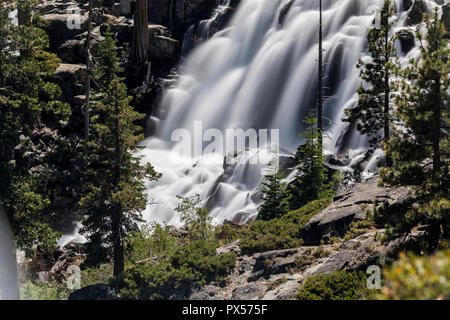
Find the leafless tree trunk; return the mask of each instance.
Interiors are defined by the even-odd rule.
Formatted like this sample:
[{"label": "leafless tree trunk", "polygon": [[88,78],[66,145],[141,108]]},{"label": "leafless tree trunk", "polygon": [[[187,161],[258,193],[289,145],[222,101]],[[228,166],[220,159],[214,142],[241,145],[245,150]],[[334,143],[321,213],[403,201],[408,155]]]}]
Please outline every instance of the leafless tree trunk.
[{"label": "leafless tree trunk", "polygon": [[319,45],[318,68],[318,97],[317,114],[318,130],[320,134],[320,142],[322,146],[323,140],[323,36],[322,13],[322,0],[319,0]]},{"label": "leafless tree trunk", "polygon": [[89,123],[90,125],[89,110],[90,101],[91,87],[90,85],[91,81],[91,58],[90,53],[91,31],[91,23],[92,11],[91,0],[89,0],[88,13],[88,29],[86,43],[86,80],[85,86],[86,92],[86,96],[84,112],[84,139],[87,140],[89,139]]},{"label": "leafless tree trunk", "polygon": [[133,36],[133,41],[131,51],[131,58],[135,60],[139,65],[143,65],[146,61],[148,56],[149,41],[148,22],[148,4],[147,0],[136,0],[135,11],[134,31]]}]

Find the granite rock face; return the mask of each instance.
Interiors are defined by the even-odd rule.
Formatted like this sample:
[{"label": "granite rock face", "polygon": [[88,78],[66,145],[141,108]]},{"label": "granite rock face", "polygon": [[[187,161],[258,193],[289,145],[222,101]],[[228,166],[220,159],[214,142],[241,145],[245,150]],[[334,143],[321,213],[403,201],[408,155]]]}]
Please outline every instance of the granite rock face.
[{"label": "granite rock face", "polygon": [[384,188],[378,186],[378,176],[374,177],[356,185],[351,189],[334,197],[333,202],[330,206],[313,216],[303,229],[302,234],[305,245],[319,245],[321,240],[326,240],[335,236],[340,237],[344,236],[352,222],[366,219],[366,209],[372,209],[377,201],[382,202],[386,201],[390,204],[401,203],[409,199],[409,189],[404,187],[398,188]]}]

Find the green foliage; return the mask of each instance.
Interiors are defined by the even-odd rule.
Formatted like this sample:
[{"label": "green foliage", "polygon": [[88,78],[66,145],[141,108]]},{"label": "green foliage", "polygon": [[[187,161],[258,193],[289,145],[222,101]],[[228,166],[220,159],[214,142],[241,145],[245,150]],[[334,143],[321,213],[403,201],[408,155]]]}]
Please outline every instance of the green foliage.
[{"label": "green foliage", "polygon": [[116,76],[124,70],[120,67],[120,63],[118,55],[116,49],[116,41],[111,34],[107,33],[105,39],[99,44],[97,54],[97,60],[98,66],[95,70],[95,77],[102,88],[107,89],[109,84],[119,76]]},{"label": "green foliage", "polygon": [[34,281],[29,280],[25,284],[20,287],[20,294],[21,300],[66,300],[71,292],[65,284],[58,282],[54,281],[44,282],[40,280]]},{"label": "green foliage", "polygon": [[16,175],[12,177],[10,186],[5,196],[3,203],[8,212],[13,213],[12,225],[15,231],[16,244],[30,257],[34,255],[36,251],[36,245],[39,245],[39,249],[43,252],[53,252],[57,247],[57,239],[62,235],[52,230],[46,223],[42,222],[42,213],[46,207],[50,204],[49,200],[45,198],[40,194],[36,192],[37,188],[37,179],[27,173],[20,175]]},{"label": "green foliage", "polygon": [[[356,66],[360,69],[360,77],[363,82],[358,89],[358,105],[352,109],[346,110],[346,118],[343,120],[353,123],[357,122],[357,128],[362,134],[367,135],[370,139],[370,146],[369,153],[373,152],[382,140],[388,138],[389,134],[389,125],[391,121],[389,108],[390,94],[392,85],[389,80],[394,66],[393,60],[396,56],[395,42],[398,37],[389,35],[394,23],[391,19],[394,15],[394,7],[391,0],[385,0],[382,8],[379,13],[380,25],[369,30],[368,37],[368,50],[371,56],[370,61],[363,61],[361,58]],[[382,134],[384,128],[384,136]]]},{"label": "green foliage", "polygon": [[[70,106],[60,101],[61,89],[49,80],[61,61],[55,55],[47,51],[49,42],[47,34],[36,24],[14,26],[8,17],[12,1],[2,1],[0,12],[0,120],[0,177],[2,181],[0,188],[0,196],[13,226],[18,247],[25,250],[29,257],[36,252],[35,245],[46,252],[55,249],[58,234],[49,227],[46,209],[49,205],[48,194],[52,194],[52,186],[47,183],[49,177],[43,174],[50,166],[46,164],[49,156],[48,147],[40,138],[40,129],[48,124],[57,129],[61,129],[71,114]],[[31,165],[28,160],[39,150],[45,150],[45,157],[39,156],[40,165],[34,164],[34,174],[29,171]],[[14,150],[19,144],[29,159],[15,154]],[[35,2],[20,2],[21,6],[31,7]]]},{"label": "green foliage", "polygon": [[[439,20],[437,10],[433,18],[425,17],[425,23],[427,31],[425,38],[419,31],[416,35],[420,42],[421,56],[418,61],[411,60],[409,65],[397,71],[403,79],[400,83],[400,93],[396,98],[398,120],[404,129],[396,131],[395,136],[386,143],[386,147],[392,155],[395,162],[395,168],[381,170],[382,181],[389,184],[398,185],[414,185],[429,190],[435,184],[434,188],[448,189],[448,165],[444,162],[448,157],[449,149],[444,147],[448,145],[448,134],[443,132],[441,128],[448,126],[449,98],[448,90],[450,82],[450,62],[448,58],[450,51],[447,40],[444,39],[444,26]],[[435,156],[442,162],[441,168],[435,168],[436,163]],[[439,147],[435,149],[432,145],[437,142]],[[428,159],[433,159],[433,167]],[[440,172],[432,172],[439,169]],[[430,181],[433,176],[434,182]]]},{"label": "green foliage", "polygon": [[181,222],[183,223],[188,232],[188,237],[192,240],[211,240],[214,236],[214,229],[211,224],[212,218],[208,216],[208,211],[204,208],[201,207],[201,202],[199,193],[189,197],[184,197],[176,196],[181,201],[175,209],[175,211],[179,213]]},{"label": "green foliage", "polygon": [[86,268],[81,271],[81,287],[88,286],[96,284],[102,284],[109,283],[113,276],[113,267],[111,263],[107,264],[104,264],[97,267]]},{"label": "green foliage", "polygon": [[93,124],[92,139],[86,143],[86,151],[85,160],[88,165],[84,175],[84,188],[83,197],[80,204],[86,211],[87,215],[83,222],[82,232],[86,234],[91,242],[97,242],[94,247],[109,247],[115,245],[115,251],[122,245],[122,240],[132,229],[134,223],[141,221],[141,211],[147,206],[147,197],[145,193],[144,179],[157,180],[160,176],[150,164],[141,165],[140,160],[131,153],[136,150],[138,142],[142,139],[142,135],[135,135],[141,128],[133,123],[145,116],[135,111],[129,104],[131,98],[127,96],[125,85],[115,78],[109,85],[103,99],[94,105],[98,116],[92,119]]},{"label": "green foliage", "polygon": [[372,228],[373,224],[372,220],[367,219],[365,220],[357,221],[353,222],[350,224],[350,228],[346,233],[343,240],[345,241],[356,238],[357,237],[367,232]]},{"label": "green foliage", "polygon": [[123,275],[112,283],[120,289],[120,297],[124,299],[167,299],[173,296],[184,298],[195,284],[203,284],[217,279],[235,265],[236,254],[232,252],[216,255],[216,249],[218,245],[218,241],[176,237],[167,226],[153,225],[152,228],[145,229],[142,233],[133,233],[128,242],[127,266]]},{"label": "green foliage", "polygon": [[299,209],[292,211],[280,218],[276,218],[268,221],[260,220],[252,222],[248,228],[240,231],[241,244],[240,245],[241,249],[244,254],[249,254],[279,249],[298,247],[303,243],[300,232],[303,227],[309,220],[312,216],[327,207],[330,203],[330,198],[313,201]]},{"label": "green foliage", "polygon": [[299,164],[297,168],[298,172],[296,179],[291,188],[291,194],[289,200],[291,209],[297,209],[312,201],[332,196],[335,190],[336,185],[336,181],[329,182],[329,178],[327,174],[327,170],[323,164],[325,158],[322,152],[321,138],[321,134],[316,126],[317,120],[311,111],[309,115],[303,122],[309,126],[304,134],[300,136],[305,137],[305,142],[298,149]]},{"label": "green foliage", "polygon": [[449,284],[450,274],[450,250],[447,249],[436,253],[431,256],[424,256],[422,257],[411,254],[401,253],[399,258],[390,268],[386,269],[383,273],[386,283],[378,297],[379,299],[398,300],[423,300],[446,300],[450,299],[450,288]]},{"label": "green foliage", "polygon": [[366,275],[362,272],[356,272],[336,271],[330,274],[318,274],[310,277],[305,280],[297,294],[297,300],[357,300],[366,299],[370,294],[366,284]]},{"label": "green foliage", "polygon": [[270,220],[274,218],[278,218],[284,216],[289,210],[287,186],[286,182],[282,182],[283,176],[280,170],[273,167],[272,163],[269,163],[269,173],[265,175],[265,180],[262,184],[263,202],[258,213],[258,220]]},{"label": "green foliage", "polygon": [[396,186],[412,186],[415,192],[416,200],[420,205],[420,209],[413,209],[406,211],[405,218],[410,221],[424,222],[443,226],[432,231],[434,237],[437,229],[448,230],[449,224],[448,200],[449,196],[449,136],[446,129],[449,123],[449,107],[450,61],[448,57],[450,53],[448,41],[444,39],[445,29],[439,19],[437,10],[432,17],[425,16],[426,36],[417,31],[417,37],[420,43],[421,55],[417,61],[413,60],[406,66],[396,71],[402,79],[399,85],[399,93],[395,100],[398,107],[396,114],[400,127],[385,145],[387,152],[392,155],[394,166],[390,168],[384,168],[380,171],[381,183]]}]

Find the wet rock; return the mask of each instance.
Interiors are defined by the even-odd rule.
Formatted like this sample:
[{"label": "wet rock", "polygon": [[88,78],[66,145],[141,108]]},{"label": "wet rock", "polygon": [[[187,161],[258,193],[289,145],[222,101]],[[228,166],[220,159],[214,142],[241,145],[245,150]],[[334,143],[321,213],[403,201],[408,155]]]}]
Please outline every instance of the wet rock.
[{"label": "wet rock", "polygon": [[173,0],[174,9],[174,13],[172,18],[174,26],[173,30],[176,36],[184,34],[184,33],[190,26],[198,21],[209,18],[214,9],[216,8],[217,2],[216,0]]},{"label": "wet rock", "polygon": [[68,300],[112,300],[116,297],[116,293],[114,289],[105,284],[97,284],[85,287],[84,287],[71,293],[68,298]]},{"label": "wet rock", "polygon": [[422,22],[423,16],[425,12],[426,8],[426,6],[423,0],[415,0],[408,14],[406,22],[409,25],[414,25],[419,23]]},{"label": "wet rock", "polygon": [[293,0],[292,0],[288,2],[281,8],[279,16],[279,23],[280,25],[284,25],[285,19],[294,2]]},{"label": "wet rock", "polygon": [[448,36],[450,33],[450,3],[446,3],[442,8],[442,20],[446,28]]},{"label": "wet rock", "polygon": [[130,16],[132,12],[132,1],[130,0],[120,0],[120,2],[118,3],[114,3],[112,6],[111,11],[113,15],[118,16]]},{"label": "wet rock", "polygon": [[405,11],[410,9],[413,4],[413,0],[403,0],[403,10]]},{"label": "wet rock", "polygon": [[415,46],[415,37],[413,32],[409,30],[402,30],[397,33],[398,38],[400,42],[402,51],[406,54],[407,53]]}]

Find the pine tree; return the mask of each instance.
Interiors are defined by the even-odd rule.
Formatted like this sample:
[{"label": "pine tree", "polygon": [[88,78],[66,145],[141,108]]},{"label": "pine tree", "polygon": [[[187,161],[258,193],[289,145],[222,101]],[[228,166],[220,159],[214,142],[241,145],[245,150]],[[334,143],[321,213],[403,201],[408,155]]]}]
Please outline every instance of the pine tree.
[{"label": "pine tree", "polygon": [[297,209],[310,202],[330,195],[331,186],[328,182],[327,170],[323,164],[325,159],[322,150],[322,146],[320,141],[321,135],[317,127],[317,121],[312,110],[309,115],[303,122],[309,126],[304,134],[300,136],[305,137],[305,141],[298,149],[298,154],[299,164],[297,168],[298,172],[296,180],[291,188],[291,193],[289,202],[291,209]]},{"label": "pine tree", "polygon": [[450,153],[448,132],[449,120],[450,51],[448,41],[444,38],[445,30],[436,10],[431,20],[429,16],[424,18],[426,33],[425,37],[418,31],[416,36],[420,44],[421,55],[418,60],[411,59],[410,64],[397,72],[403,78],[399,85],[400,92],[395,100],[397,107],[396,115],[399,123],[394,135],[386,142],[387,151],[392,155],[394,163],[393,168],[382,168],[381,173],[381,182],[385,184],[411,186],[415,187],[417,200],[421,203],[420,216],[425,218],[435,229],[434,235],[442,234],[441,230],[448,229],[450,218],[449,185],[449,157]]},{"label": "pine tree", "polygon": [[115,277],[119,275],[124,271],[124,253],[123,242],[124,238],[141,219],[141,211],[145,209],[147,202],[144,179],[155,180],[160,176],[150,164],[140,165],[140,160],[131,153],[136,150],[138,142],[143,139],[143,135],[135,135],[141,128],[134,123],[145,116],[137,112],[129,105],[131,98],[127,96],[126,87],[118,78],[112,80],[102,100],[96,103],[94,108],[98,114],[93,120],[92,131],[93,138],[88,142],[88,153],[85,158],[89,165],[86,171],[85,189],[81,204],[86,211],[86,217],[83,223],[82,232],[86,234],[91,242],[96,242],[97,247],[113,248],[114,272]]},{"label": "pine tree", "polygon": [[30,172],[30,163],[22,157],[16,155],[14,151],[18,145],[27,154],[32,155],[41,150],[49,150],[39,137],[39,129],[48,124],[59,130],[61,124],[68,120],[71,112],[70,106],[60,101],[61,89],[49,80],[61,61],[55,55],[48,52],[49,40],[45,32],[37,26],[35,20],[29,21],[33,1],[20,1],[19,8],[23,14],[20,25],[14,27],[8,16],[11,6],[11,1],[3,1],[0,10],[0,154],[0,198],[10,219],[15,233],[18,246],[31,256],[35,251],[34,247],[39,244],[38,248],[50,251],[56,247],[59,234],[51,229],[47,223],[46,209],[49,204],[47,194],[51,192],[51,187],[45,187],[47,177],[40,173],[47,159],[41,157],[38,164],[34,162],[35,173]]},{"label": "pine tree", "polygon": [[98,65],[95,70],[95,77],[100,87],[104,89],[107,89],[112,80],[116,79],[123,69],[120,65],[120,63],[116,48],[116,40],[107,32],[105,38],[99,45],[97,51],[97,61]]},{"label": "pine tree", "polygon": [[273,162],[269,162],[269,172],[265,176],[265,180],[262,184],[263,188],[262,189],[263,196],[262,198],[263,202],[259,210],[258,215],[258,220],[269,220],[280,217],[288,213],[289,209],[288,200],[287,184],[283,181],[282,183],[283,175],[279,169],[273,167]]},{"label": "pine tree", "polygon": [[[390,79],[394,66],[394,60],[396,56],[396,51],[395,46],[396,36],[389,36],[394,23],[390,20],[394,13],[394,8],[391,0],[385,0],[382,8],[379,13],[380,25],[369,30],[368,37],[368,50],[371,55],[370,61],[367,62],[360,59],[357,66],[360,70],[360,77],[364,82],[358,89],[358,105],[354,108],[346,111],[347,118],[343,121],[353,122],[357,122],[357,129],[363,134],[369,136],[369,155],[379,146],[380,142],[389,138],[391,121],[390,112],[390,95],[392,87]],[[386,164],[390,165],[392,164],[388,153]]]}]

